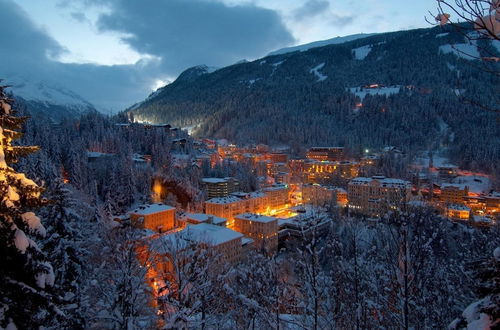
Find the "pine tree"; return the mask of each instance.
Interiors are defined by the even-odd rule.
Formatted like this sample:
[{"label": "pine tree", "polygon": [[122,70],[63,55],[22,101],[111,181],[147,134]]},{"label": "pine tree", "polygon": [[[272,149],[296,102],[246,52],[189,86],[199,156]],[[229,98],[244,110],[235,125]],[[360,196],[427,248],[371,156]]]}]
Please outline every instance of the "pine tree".
[{"label": "pine tree", "polygon": [[51,265],[44,254],[33,239],[45,236],[46,231],[39,219],[31,210],[42,205],[43,201],[40,196],[43,189],[29,179],[22,173],[16,172],[11,166],[20,158],[39,149],[31,146],[23,147],[13,145],[12,141],[21,137],[19,130],[27,118],[13,116],[12,101],[5,92],[6,86],[0,86],[0,266],[0,327],[35,328],[45,323],[55,315],[62,317],[63,313],[55,305],[52,290],[54,283],[54,273]]},{"label": "pine tree", "polygon": [[[83,321],[79,310],[81,303],[81,285],[84,267],[84,262],[83,257],[87,252],[83,245],[85,228],[82,228],[83,223],[83,219],[78,210],[77,201],[72,198],[71,192],[65,184],[58,179],[50,191],[49,196],[51,204],[46,211],[47,238],[43,243],[43,249],[50,255],[52,263],[56,270],[55,275],[56,282],[55,289],[63,298],[63,306],[60,307],[71,317],[65,325],[72,328],[83,326]],[[88,236],[86,240],[91,240]]]}]

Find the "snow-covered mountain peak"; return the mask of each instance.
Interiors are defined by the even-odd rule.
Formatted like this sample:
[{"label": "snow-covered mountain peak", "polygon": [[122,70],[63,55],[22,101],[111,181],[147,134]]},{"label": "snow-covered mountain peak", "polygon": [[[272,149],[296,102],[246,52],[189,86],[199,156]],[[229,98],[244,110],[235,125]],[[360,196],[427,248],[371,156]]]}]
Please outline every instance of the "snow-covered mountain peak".
[{"label": "snow-covered mountain peak", "polygon": [[44,80],[36,80],[21,76],[13,76],[5,78],[5,82],[13,87],[10,89],[15,96],[20,97],[26,101],[41,103],[45,105],[52,105],[68,107],[85,111],[96,108],[92,104],[76,93],[55,83]]}]

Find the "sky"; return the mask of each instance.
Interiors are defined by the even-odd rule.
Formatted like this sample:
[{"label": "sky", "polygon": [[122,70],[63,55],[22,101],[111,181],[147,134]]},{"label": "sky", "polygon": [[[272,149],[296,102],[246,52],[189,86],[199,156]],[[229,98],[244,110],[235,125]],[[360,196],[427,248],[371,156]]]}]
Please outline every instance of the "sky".
[{"label": "sky", "polygon": [[218,67],[227,66],[243,59],[254,60],[280,48],[351,34],[395,31],[429,26],[424,17],[430,17],[429,11],[435,12],[436,0],[403,1],[399,0],[169,0],[0,0],[0,42],[3,46],[0,52],[0,76],[8,77],[19,75],[35,81],[48,81],[73,90],[105,112],[116,112],[142,100],[155,89],[173,80],[187,68],[202,64]]}]

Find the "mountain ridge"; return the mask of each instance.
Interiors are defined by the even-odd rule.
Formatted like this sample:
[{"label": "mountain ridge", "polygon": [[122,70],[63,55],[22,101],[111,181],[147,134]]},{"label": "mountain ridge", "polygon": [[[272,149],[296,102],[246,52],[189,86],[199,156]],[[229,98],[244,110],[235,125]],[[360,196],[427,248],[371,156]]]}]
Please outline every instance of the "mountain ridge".
[{"label": "mountain ridge", "polygon": [[498,80],[478,72],[469,60],[441,51],[443,45],[464,44],[463,36],[453,32],[451,27],[436,27],[380,34],[335,45],[312,48],[304,52],[295,52],[268,56],[251,62],[231,65],[208,74],[203,74],[190,81],[177,80],[130,112],[136,120],[157,123],[166,123],[179,127],[196,126],[195,135],[223,138],[239,143],[287,144],[298,148],[316,145],[341,145],[359,153],[366,148],[373,149],[393,144],[408,152],[428,150],[439,136],[439,123],[442,118],[450,128],[449,144],[443,147],[449,150],[451,159],[466,167],[481,164],[488,166],[500,160],[500,134],[493,115],[462,102],[462,98],[476,99],[487,104],[494,99],[492,86],[498,85]]}]

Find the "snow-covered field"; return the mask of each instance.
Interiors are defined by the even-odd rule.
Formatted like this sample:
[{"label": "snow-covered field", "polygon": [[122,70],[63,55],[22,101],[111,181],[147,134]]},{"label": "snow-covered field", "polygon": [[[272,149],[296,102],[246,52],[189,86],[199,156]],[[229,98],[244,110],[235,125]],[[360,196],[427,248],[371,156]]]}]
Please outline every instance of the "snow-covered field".
[{"label": "snow-covered field", "polygon": [[461,58],[468,60],[473,60],[479,57],[480,57],[479,51],[475,45],[462,43],[463,44],[459,44],[449,45],[451,44],[441,45],[439,48],[439,52],[444,54],[448,54],[451,53]]},{"label": "snow-covered field", "polygon": [[364,60],[370,52],[372,48],[372,45],[366,45],[361,47],[355,48],[353,49],[356,61],[357,60]]},{"label": "snow-covered field", "polygon": [[318,65],[310,70],[309,72],[314,74],[317,78],[317,82],[320,82],[325,80],[329,77],[318,71],[321,70],[325,65],[325,63],[322,63]]},{"label": "snow-covered field", "polygon": [[401,89],[401,86],[387,86],[389,87],[370,88],[366,88],[358,87],[348,88],[349,91],[361,99],[361,101],[368,95],[381,95],[390,96],[390,95],[399,93]]}]

